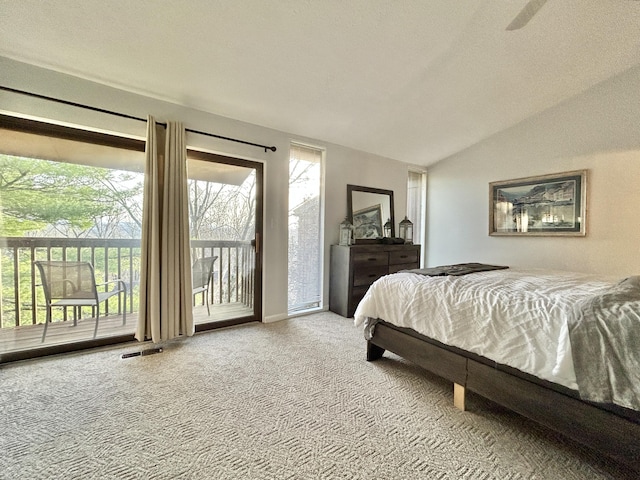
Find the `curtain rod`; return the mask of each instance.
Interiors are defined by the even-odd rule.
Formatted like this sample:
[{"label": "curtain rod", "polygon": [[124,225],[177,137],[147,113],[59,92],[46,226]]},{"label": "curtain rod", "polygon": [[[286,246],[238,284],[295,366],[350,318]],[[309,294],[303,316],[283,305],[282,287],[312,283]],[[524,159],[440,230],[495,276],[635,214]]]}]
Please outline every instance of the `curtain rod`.
[{"label": "curtain rod", "polygon": [[[59,103],[70,106],[82,108],[97,112],[104,113],[120,117],[138,121],[147,122],[146,119],[122,113],[91,106],[34,93],[11,88],[0,85],[0,90],[4,90],[10,92],[24,95]],[[186,128],[185,131],[197,134],[234,142],[262,148],[267,152],[269,150],[275,152],[276,150],[276,146],[268,146],[233,138]],[[166,123],[156,122],[157,124],[166,126]]]}]

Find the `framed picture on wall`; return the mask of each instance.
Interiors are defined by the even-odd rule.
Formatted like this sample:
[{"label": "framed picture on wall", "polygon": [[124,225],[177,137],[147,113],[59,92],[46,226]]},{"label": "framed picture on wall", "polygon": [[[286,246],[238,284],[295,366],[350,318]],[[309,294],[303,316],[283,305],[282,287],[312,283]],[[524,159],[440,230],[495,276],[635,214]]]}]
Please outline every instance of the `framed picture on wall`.
[{"label": "framed picture on wall", "polygon": [[489,183],[489,234],[493,236],[585,236],[586,230],[587,169],[540,176],[493,182]]}]

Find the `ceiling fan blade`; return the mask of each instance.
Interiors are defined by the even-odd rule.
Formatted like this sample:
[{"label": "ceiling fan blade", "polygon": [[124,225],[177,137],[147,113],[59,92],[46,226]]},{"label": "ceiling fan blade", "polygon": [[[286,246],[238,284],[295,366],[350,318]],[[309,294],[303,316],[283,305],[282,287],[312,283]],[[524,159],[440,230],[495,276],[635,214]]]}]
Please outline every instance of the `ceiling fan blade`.
[{"label": "ceiling fan blade", "polygon": [[548,0],[530,0],[513,20],[507,27],[506,30],[516,30],[521,28],[525,26]]}]

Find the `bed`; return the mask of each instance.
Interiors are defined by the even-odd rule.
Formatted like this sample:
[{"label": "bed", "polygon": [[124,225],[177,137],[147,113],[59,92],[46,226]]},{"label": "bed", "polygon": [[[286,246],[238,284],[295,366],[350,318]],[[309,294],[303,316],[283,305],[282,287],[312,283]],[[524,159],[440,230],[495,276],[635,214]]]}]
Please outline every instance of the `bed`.
[{"label": "bed", "polygon": [[472,391],[595,449],[640,471],[640,333],[640,276],[623,279],[560,271],[528,270],[478,264],[462,264],[419,270],[404,271],[383,277],[373,283],[357,308],[354,317],[355,324],[364,328],[368,361],[379,359],[387,349],[453,382],[454,404],[464,411],[465,392]]}]

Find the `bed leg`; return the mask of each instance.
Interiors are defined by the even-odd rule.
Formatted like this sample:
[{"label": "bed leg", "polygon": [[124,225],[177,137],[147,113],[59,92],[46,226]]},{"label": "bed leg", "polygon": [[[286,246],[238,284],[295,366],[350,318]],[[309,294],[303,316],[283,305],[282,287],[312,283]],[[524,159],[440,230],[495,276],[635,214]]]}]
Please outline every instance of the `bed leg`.
[{"label": "bed leg", "polygon": [[462,411],[465,411],[465,387],[460,384],[454,383],[454,406]]},{"label": "bed leg", "polygon": [[374,344],[370,341],[367,341],[367,361],[373,361],[379,359],[384,355],[385,349],[382,348]]}]

